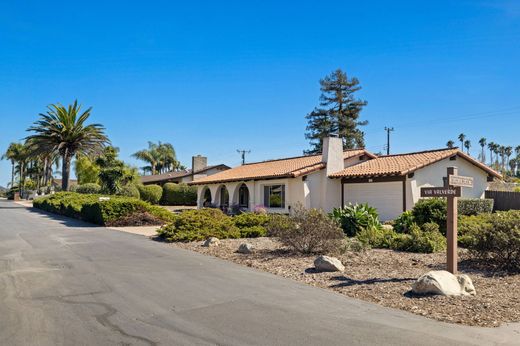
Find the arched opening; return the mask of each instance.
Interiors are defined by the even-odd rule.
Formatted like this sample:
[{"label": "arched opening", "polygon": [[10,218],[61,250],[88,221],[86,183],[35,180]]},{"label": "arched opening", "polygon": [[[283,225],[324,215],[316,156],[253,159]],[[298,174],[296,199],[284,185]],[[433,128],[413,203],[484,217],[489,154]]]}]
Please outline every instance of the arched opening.
[{"label": "arched opening", "polygon": [[240,208],[250,209],[249,208],[249,190],[245,184],[243,184],[239,187],[238,194],[238,203]]},{"label": "arched opening", "polygon": [[229,194],[227,189],[225,185],[222,185],[219,189],[219,205],[222,210],[227,209],[229,206]]},{"label": "arched opening", "polygon": [[212,202],[212,198],[210,189],[207,187],[205,187],[203,192],[202,195],[202,207],[207,207],[211,206]]}]

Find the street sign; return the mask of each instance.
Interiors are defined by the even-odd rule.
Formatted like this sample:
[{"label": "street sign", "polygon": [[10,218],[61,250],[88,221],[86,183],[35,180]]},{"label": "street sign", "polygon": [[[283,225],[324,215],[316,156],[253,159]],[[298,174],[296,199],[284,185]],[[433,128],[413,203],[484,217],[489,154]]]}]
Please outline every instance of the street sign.
[{"label": "street sign", "polygon": [[469,187],[469,188],[473,187],[473,177],[460,176],[454,175],[450,175],[449,178],[448,184],[452,186],[465,187]]},{"label": "street sign", "polygon": [[461,195],[461,191],[460,187],[424,187],[426,188],[421,188],[421,197],[460,197]]}]

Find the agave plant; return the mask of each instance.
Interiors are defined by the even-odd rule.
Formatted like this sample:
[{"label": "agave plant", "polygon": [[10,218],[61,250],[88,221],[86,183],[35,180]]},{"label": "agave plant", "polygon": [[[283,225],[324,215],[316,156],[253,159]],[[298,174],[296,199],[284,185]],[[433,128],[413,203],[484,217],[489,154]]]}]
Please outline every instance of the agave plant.
[{"label": "agave plant", "polygon": [[340,224],[346,235],[351,237],[354,236],[363,229],[367,229],[380,228],[381,226],[379,219],[377,210],[367,204],[349,204],[342,208],[335,208],[330,215],[332,219],[336,220]]}]

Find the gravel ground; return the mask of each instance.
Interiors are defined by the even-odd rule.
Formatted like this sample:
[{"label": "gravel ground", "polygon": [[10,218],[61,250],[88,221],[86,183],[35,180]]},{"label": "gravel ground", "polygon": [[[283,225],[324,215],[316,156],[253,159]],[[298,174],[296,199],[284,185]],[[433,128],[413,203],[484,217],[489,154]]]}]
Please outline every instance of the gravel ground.
[{"label": "gravel ground", "polygon": [[[444,297],[440,296],[416,297],[410,295],[411,286],[418,277],[428,271],[444,269],[445,253],[431,254],[417,254],[375,249],[360,253],[348,253],[338,257],[346,267],[344,273],[318,273],[313,270],[313,262],[316,256],[306,256],[296,255],[285,249],[276,241],[268,238],[256,239],[235,239],[221,240],[221,246],[209,248],[202,247],[202,242],[176,243],[171,245],[201,253],[218,257],[312,285],[328,289],[352,297],[407,311],[446,322],[476,326],[495,327],[503,323],[520,321],[520,275],[500,276],[478,268],[467,261],[460,261],[459,272],[468,274],[472,279],[477,291],[476,297]],[[247,255],[236,253],[240,244],[247,241],[255,246],[255,253]]]}]

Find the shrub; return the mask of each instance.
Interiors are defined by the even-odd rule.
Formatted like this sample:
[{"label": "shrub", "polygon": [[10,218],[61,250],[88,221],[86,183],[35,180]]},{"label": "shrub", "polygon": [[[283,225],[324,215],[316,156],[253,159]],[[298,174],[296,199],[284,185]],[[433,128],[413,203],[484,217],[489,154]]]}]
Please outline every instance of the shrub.
[{"label": "shrub", "polygon": [[342,208],[335,208],[329,216],[340,224],[346,235],[350,236],[354,236],[363,229],[376,228],[380,228],[381,224],[378,217],[377,210],[367,204],[356,204],[354,205],[350,204]]},{"label": "shrub", "polygon": [[405,211],[396,219],[393,226],[394,226],[394,230],[399,233],[407,233],[410,228],[414,223],[414,218],[412,212],[413,211]]},{"label": "shrub", "polygon": [[494,201],[493,199],[487,199],[470,198],[466,199],[458,199],[458,213],[461,215],[476,215],[484,213],[493,213]]},{"label": "shrub", "polygon": [[157,185],[139,185],[138,188],[140,195],[141,200],[148,202],[152,204],[159,204],[159,203],[161,199],[163,190],[161,186]]},{"label": "shrub", "polygon": [[132,184],[128,184],[124,186],[119,190],[118,195],[127,197],[131,197],[135,198],[140,199],[140,194],[139,190],[136,185]]},{"label": "shrub", "polygon": [[267,225],[269,221],[269,215],[265,214],[260,214],[249,212],[247,212],[233,217],[233,221],[237,227],[242,228],[252,227],[257,226],[262,226],[262,227]]},{"label": "shrub", "polygon": [[197,188],[183,183],[179,184],[171,183],[166,183],[163,187],[162,197],[161,200],[161,204],[166,205],[188,205],[192,206],[197,204]]},{"label": "shrub", "polygon": [[356,237],[363,244],[376,248],[386,248],[401,251],[423,253],[429,253],[443,251],[446,247],[446,240],[443,235],[439,232],[439,226],[433,223],[425,223],[422,228],[416,224],[412,224],[408,230],[408,234],[398,233],[392,229],[388,228],[379,228],[365,229],[358,233]]},{"label": "shrub", "polygon": [[267,235],[267,230],[265,227],[261,226],[252,226],[250,227],[240,228],[240,238],[250,238],[263,237]]},{"label": "shrub", "polygon": [[429,198],[427,199],[420,199],[415,205],[412,210],[413,221],[420,226],[427,223],[436,223],[439,227],[442,234],[446,235],[447,209],[447,203],[446,199],[436,198]]},{"label": "shrub", "polygon": [[520,272],[520,211],[509,211],[505,212],[498,212],[494,214],[482,214],[471,219],[469,218],[463,221],[466,233],[464,234],[465,244],[470,251],[470,256],[474,259],[484,264],[493,266],[498,270],[503,270],[515,272]]},{"label": "shrub", "polygon": [[278,215],[272,216],[268,225],[268,229],[270,234],[278,238],[286,246],[299,253],[309,254],[312,253],[329,253],[338,251],[341,245],[344,235],[337,222],[331,219],[323,211],[315,209],[305,209],[300,206],[296,206],[292,215],[288,216]]},{"label": "shrub", "polygon": [[46,211],[80,219],[97,224],[110,226],[116,224],[123,226],[128,225],[134,225],[134,221],[130,224],[125,224],[124,219],[131,220],[134,213],[142,214],[146,213],[152,216],[154,219],[148,218],[155,225],[170,221],[174,215],[163,208],[153,206],[146,202],[133,198],[113,196],[108,200],[100,200],[100,195],[89,195],[70,192],[61,192],[50,196],[42,197],[38,198],[33,202],[33,206]]},{"label": "shrub", "polygon": [[99,184],[93,183],[87,183],[85,184],[79,185],[74,188],[75,190],[75,192],[82,194],[99,194],[101,190],[101,186]]},{"label": "shrub", "polygon": [[240,230],[235,225],[230,217],[225,215],[220,209],[201,209],[199,210],[187,210],[175,216],[172,222],[162,227],[158,232],[159,236],[169,241],[179,241],[183,242],[204,240],[210,237],[216,237],[220,239],[231,238],[240,238]]}]

